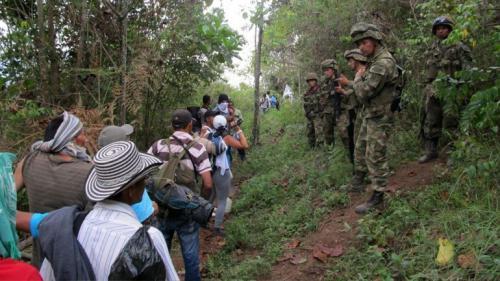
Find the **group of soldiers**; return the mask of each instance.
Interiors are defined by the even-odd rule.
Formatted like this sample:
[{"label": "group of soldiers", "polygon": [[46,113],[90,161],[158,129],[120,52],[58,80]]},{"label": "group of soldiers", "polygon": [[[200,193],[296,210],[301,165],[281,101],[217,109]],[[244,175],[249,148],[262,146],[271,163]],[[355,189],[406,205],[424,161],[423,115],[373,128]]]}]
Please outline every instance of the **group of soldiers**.
[{"label": "group of soldiers", "polygon": [[[365,192],[367,176],[373,192],[368,201],[356,207],[356,213],[365,214],[383,201],[390,172],[388,161],[388,140],[393,127],[395,111],[399,108],[400,87],[402,72],[395,59],[385,46],[382,33],[376,25],[365,23],[357,23],[351,29],[350,36],[358,48],[346,51],[344,55],[348,65],[355,73],[354,79],[350,80],[340,72],[337,62],[333,59],[324,60],[321,65],[324,76],[320,81],[316,73],[309,73],[306,78],[309,89],[304,95],[304,108],[307,120],[307,133],[309,144],[313,147],[334,145],[334,133],[335,129],[347,151],[354,166],[353,176],[348,189],[353,192]],[[435,82],[439,72],[452,77],[456,72],[469,67],[472,61],[469,48],[462,44],[447,44],[443,43],[453,29],[453,21],[447,17],[442,16],[433,21],[432,32],[437,38],[426,54],[426,76],[422,109],[421,134],[424,143],[425,151],[419,162],[425,163],[438,157],[438,142],[442,132],[443,124],[447,129],[458,125],[456,116],[448,116],[443,111],[443,103],[436,95]]]}]

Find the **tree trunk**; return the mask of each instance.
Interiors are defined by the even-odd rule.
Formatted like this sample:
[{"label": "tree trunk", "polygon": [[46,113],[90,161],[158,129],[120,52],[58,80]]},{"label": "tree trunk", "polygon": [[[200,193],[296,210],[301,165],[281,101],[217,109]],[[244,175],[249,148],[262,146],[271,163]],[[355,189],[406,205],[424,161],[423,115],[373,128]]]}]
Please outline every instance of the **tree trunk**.
[{"label": "tree trunk", "polygon": [[121,65],[122,75],[122,84],[121,103],[120,118],[120,122],[122,125],[126,123],[126,106],[127,84],[127,34],[128,22],[127,18],[128,2],[127,0],[123,0],[122,5],[122,12],[121,16],[122,32],[121,37],[122,35],[122,46],[121,55],[122,61]]},{"label": "tree trunk", "polygon": [[55,102],[59,98],[60,94],[60,74],[59,63],[60,59],[57,51],[56,44],[55,19],[55,0],[48,0],[47,3],[47,23],[48,51],[48,55],[50,63],[49,87],[50,95],[50,99],[51,103]]},{"label": "tree trunk", "polygon": [[76,62],[74,74],[74,85],[75,89],[78,93],[78,99],[77,104],[81,107],[83,102],[81,97],[82,87],[80,77],[80,72],[83,66],[84,55],[84,51],[86,43],[86,35],[88,18],[87,13],[87,1],[82,1],[77,5],[80,5],[80,21],[78,45],[76,53]]},{"label": "tree trunk", "polygon": [[258,27],[258,32],[257,45],[255,57],[255,65],[254,76],[255,80],[254,107],[253,130],[252,128],[253,139],[252,143],[255,147],[259,142],[259,126],[260,128],[259,120],[260,108],[259,104],[260,90],[260,85],[261,63],[261,51],[263,34],[263,30],[262,25]]},{"label": "tree trunk", "polygon": [[37,55],[37,61],[39,69],[39,91],[40,99],[44,102],[49,102],[48,75],[48,66],[46,52],[46,44],[45,22],[44,7],[43,0],[37,0],[37,31],[35,41],[35,46],[38,52]]}]

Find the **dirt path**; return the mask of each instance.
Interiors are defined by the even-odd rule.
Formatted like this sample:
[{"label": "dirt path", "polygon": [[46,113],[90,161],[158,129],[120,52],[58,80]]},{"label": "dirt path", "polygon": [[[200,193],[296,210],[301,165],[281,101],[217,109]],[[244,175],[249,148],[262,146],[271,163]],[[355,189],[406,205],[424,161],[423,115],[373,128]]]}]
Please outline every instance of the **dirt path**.
[{"label": "dirt path", "polygon": [[[289,249],[285,251],[284,257],[273,266],[271,274],[262,278],[261,280],[284,281],[321,280],[329,265],[321,262],[312,256],[316,245],[323,245],[329,249],[340,248],[343,252],[356,244],[357,222],[361,217],[354,212],[354,207],[368,199],[369,193],[364,194],[350,194],[350,202],[349,207],[333,210],[327,218],[323,220],[316,232],[311,233],[305,237],[291,241]],[[393,176],[389,180],[389,188],[392,196],[402,191],[414,189],[418,187],[432,184],[436,168],[445,164],[441,161],[424,164],[413,162],[400,166]],[[201,243],[200,252],[202,277],[205,271],[204,266],[209,256],[214,255],[224,247],[225,243],[223,238],[213,236],[210,230],[201,228],[200,237]],[[174,264],[182,280],[184,272],[184,267],[178,243],[174,242],[174,247],[172,254]],[[226,217],[226,222],[231,217]],[[327,259],[335,259],[334,256]]]},{"label": "dirt path", "polygon": [[[356,244],[357,226],[357,222],[361,217],[354,212],[354,207],[366,200],[369,194],[350,194],[351,203],[348,207],[334,210],[322,223],[316,232],[310,234],[300,240],[300,244],[297,246],[298,240],[292,241],[289,245],[291,249],[287,250],[283,259],[273,266],[271,274],[261,280],[285,280],[289,281],[296,280],[321,280],[328,265],[317,260],[313,255],[319,252],[314,250],[320,244],[330,249],[340,249],[343,251]],[[442,161],[422,165],[415,162],[411,162],[401,166],[389,180],[389,188],[393,196],[398,192],[412,189],[432,183],[437,166],[443,165]],[[335,257],[330,257],[327,259],[335,259]]]},{"label": "dirt path", "polygon": [[[219,236],[214,236],[210,228],[200,228],[200,262],[201,260],[200,270],[203,278],[206,274],[206,270],[205,265],[209,257],[216,254],[224,247],[225,243],[225,239]],[[174,265],[178,273],[181,280],[185,279],[184,278],[184,265],[180,248],[179,243],[176,239],[176,235],[172,244],[173,249],[171,255]],[[235,198],[238,196],[239,190],[240,185],[247,179],[244,178],[236,178],[234,181],[233,190],[230,194],[230,198]],[[226,214],[224,221],[227,221],[231,219],[231,215]],[[212,226],[214,222],[214,216],[208,225]]]}]

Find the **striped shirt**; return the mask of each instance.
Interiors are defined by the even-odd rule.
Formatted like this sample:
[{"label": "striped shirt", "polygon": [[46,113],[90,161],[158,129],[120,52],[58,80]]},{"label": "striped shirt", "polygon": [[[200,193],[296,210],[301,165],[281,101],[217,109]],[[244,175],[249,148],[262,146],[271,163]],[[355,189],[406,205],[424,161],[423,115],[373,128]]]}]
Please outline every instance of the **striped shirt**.
[{"label": "striped shirt", "polygon": [[[170,137],[170,146],[171,152],[169,149],[169,145],[163,140],[156,141],[148,150],[148,154],[151,154],[168,163],[169,155],[171,153],[177,153],[182,152],[183,148],[193,141],[193,137],[186,132],[176,131],[173,135],[183,143],[181,143],[173,137]],[[184,167],[192,171],[195,170],[199,174],[211,171],[211,164],[209,160],[209,156],[203,144],[196,142],[189,150],[190,156],[186,154],[180,163]]]},{"label": "striped shirt", "polygon": [[[96,280],[107,280],[112,266],[119,254],[130,239],[142,225],[138,220],[132,208],[128,204],[110,200],[104,200],[104,201],[96,203],[95,207],[87,216],[81,226],[78,236],[78,240],[85,251],[93,268]],[[179,280],[177,273],[174,267],[164,238],[161,232],[153,226],[147,230],[156,249],[160,255],[165,265],[166,280],[173,281]],[[45,260],[42,265],[40,272],[44,280],[55,280],[52,268],[49,261]]]}]

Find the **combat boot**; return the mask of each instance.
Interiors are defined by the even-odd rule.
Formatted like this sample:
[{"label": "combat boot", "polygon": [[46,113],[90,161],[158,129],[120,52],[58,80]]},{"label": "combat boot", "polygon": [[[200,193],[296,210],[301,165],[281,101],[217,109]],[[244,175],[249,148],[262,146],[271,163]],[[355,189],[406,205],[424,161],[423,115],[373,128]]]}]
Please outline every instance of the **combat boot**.
[{"label": "combat boot", "polygon": [[359,205],[355,208],[355,212],[358,214],[365,214],[375,207],[383,202],[384,192],[374,191],[368,201],[360,205]]},{"label": "combat boot", "polygon": [[365,173],[359,172],[355,172],[351,180],[351,182],[348,186],[349,190],[347,191],[351,192],[360,193],[365,191],[365,182],[364,184]]},{"label": "combat boot", "polygon": [[436,139],[432,139],[430,140],[425,140],[425,154],[419,158],[418,162],[421,164],[423,164],[431,161],[437,158],[438,156],[437,148],[438,140]]}]

